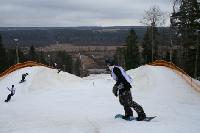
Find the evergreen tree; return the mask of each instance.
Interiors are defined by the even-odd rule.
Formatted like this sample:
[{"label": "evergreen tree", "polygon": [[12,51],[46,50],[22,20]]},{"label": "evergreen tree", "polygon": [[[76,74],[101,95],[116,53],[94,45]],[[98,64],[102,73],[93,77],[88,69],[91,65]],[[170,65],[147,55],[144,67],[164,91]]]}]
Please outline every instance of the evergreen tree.
[{"label": "evergreen tree", "polygon": [[125,51],[124,50],[126,49],[122,48],[117,48],[115,55],[114,54],[114,59],[116,63],[117,64],[123,67],[125,67],[125,56],[124,58],[125,54]]},{"label": "evergreen tree", "polygon": [[174,11],[171,17],[171,24],[174,29],[176,29],[176,33],[178,39],[179,38],[181,46],[183,47],[183,49],[182,54],[183,52],[182,61],[183,67],[186,72],[190,75],[193,76],[194,74],[195,65],[195,61],[196,57],[194,53],[197,53],[195,49],[197,49],[196,42],[197,36],[196,38],[195,34],[200,28],[200,20],[199,22],[200,14],[200,3],[195,0],[180,0],[180,5],[179,10],[176,11],[174,8]]},{"label": "evergreen tree", "polygon": [[137,45],[137,36],[134,30],[132,29],[131,29],[126,40],[126,44],[127,48],[126,46],[125,57],[125,61],[126,69],[130,69],[135,68],[139,66],[139,49]]},{"label": "evergreen tree", "polygon": [[[152,30],[152,27],[149,26],[149,28],[148,26],[144,36],[143,43],[143,50],[142,55],[144,60],[144,64],[147,64],[159,58],[158,55],[158,46],[160,41],[159,40],[159,34],[157,29],[155,26]],[[153,37],[152,39],[152,34],[154,34]],[[153,43],[153,47],[152,45]]]},{"label": "evergreen tree", "polygon": [[165,61],[171,62],[170,61],[170,52],[168,50],[165,57]]},{"label": "evergreen tree", "polygon": [[37,61],[37,54],[36,54],[34,46],[33,45],[30,47],[29,54],[29,60],[33,61]]},{"label": "evergreen tree", "polygon": [[19,51],[19,56],[20,62],[24,62],[28,60],[27,59],[24,54],[22,50],[20,48]]},{"label": "evergreen tree", "polygon": [[173,12],[171,18],[171,24],[173,27],[177,29],[177,35],[182,38],[182,42],[185,47],[190,47],[193,43],[194,37],[195,39],[195,34],[196,30],[200,29],[200,20],[199,22],[200,14],[200,10],[199,3],[196,1],[198,0],[181,0],[180,4],[180,8],[177,12]]},{"label": "evergreen tree", "polygon": [[64,72],[65,71],[71,73],[72,73],[72,57],[69,55],[64,51],[58,51],[57,55],[56,56],[56,62],[59,68],[62,68]]},{"label": "evergreen tree", "polygon": [[16,62],[16,50],[14,49],[8,49],[7,56],[8,67],[9,67],[15,64]]},{"label": "evergreen tree", "polygon": [[2,41],[2,37],[0,34],[0,72],[4,71],[7,67],[7,60],[6,55],[6,51],[3,45]]},{"label": "evergreen tree", "polygon": [[[16,64],[16,49],[7,49],[7,63],[8,67],[12,66],[12,65]],[[27,59],[24,54],[20,49],[18,49],[19,51],[18,50],[20,62],[24,62],[28,60]]]},{"label": "evergreen tree", "polygon": [[45,56],[43,51],[40,51],[40,56],[39,57],[40,63],[48,65],[46,64],[48,64],[45,59]]},{"label": "evergreen tree", "polygon": [[77,58],[74,65],[74,73],[76,76],[80,76],[81,74],[80,69],[81,63],[79,58]]},{"label": "evergreen tree", "polygon": [[153,35],[154,33],[153,38],[153,53],[154,51],[153,57],[153,61],[156,60],[160,59],[159,58],[158,49],[158,47],[160,43],[160,35],[158,31],[158,28],[157,27],[153,27]]},{"label": "evergreen tree", "polygon": [[143,45],[142,44],[143,48],[143,53],[142,53],[144,61],[144,64],[147,64],[151,62],[152,58],[152,40],[150,34],[150,30],[151,32],[150,28],[152,27],[147,27],[147,29],[144,36]]}]

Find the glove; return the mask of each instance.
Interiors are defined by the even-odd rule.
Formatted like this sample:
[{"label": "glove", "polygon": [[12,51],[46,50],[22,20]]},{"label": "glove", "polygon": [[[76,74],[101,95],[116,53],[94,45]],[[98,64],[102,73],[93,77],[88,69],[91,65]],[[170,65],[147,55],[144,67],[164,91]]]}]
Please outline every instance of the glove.
[{"label": "glove", "polygon": [[113,90],[112,91],[113,93],[117,98],[118,94],[118,89],[117,85],[114,85]]},{"label": "glove", "polygon": [[119,89],[120,89],[124,88],[124,84],[122,83],[121,83],[116,87]]}]

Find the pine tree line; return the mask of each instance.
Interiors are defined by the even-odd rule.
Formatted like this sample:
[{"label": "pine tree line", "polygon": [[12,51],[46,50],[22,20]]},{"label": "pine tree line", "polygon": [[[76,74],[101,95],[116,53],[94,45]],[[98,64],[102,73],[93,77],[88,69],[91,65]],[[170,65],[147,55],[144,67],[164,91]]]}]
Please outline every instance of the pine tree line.
[{"label": "pine tree line", "polygon": [[[200,46],[199,42],[200,26],[200,3],[196,0],[174,0],[173,12],[170,19],[171,19],[171,27],[174,29],[175,33],[174,35],[176,39],[174,40],[174,44],[179,45],[178,53],[179,57],[178,56],[179,60],[180,61],[176,62],[182,68],[190,75],[196,78],[200,76],[200,59],[198,58],[200,54],[199,48]],[[179,8],[174,8],[177,7]]]},{"label": "pine tree line", "polygon": [[[64,51],[58,51],[51,53],[47,53],[42,51],[42,50],[39,52],[36,51],[34,46],[32,45],[29,50],[27,54],[23,54],[25,53],[20,49],[18,49],[18,51],[15,50],[17,49],[5,49],[2,43],[2,38],[0,34],[0,72],[2,72],[4,71],[11,66],[17,63],[21,63],[27,61],[34,61],[40,63],[45,64],[49,66],[54,67],[54,63],[58,64],[57,65],[57,68],[62,70],[63,71],[71,73],[73,73],[78,76],[80,76],[80,63],[79,59],[73,61],[71,55]],[[19,62],[17,62],[16,52],[19,52],[18,53]]]}]

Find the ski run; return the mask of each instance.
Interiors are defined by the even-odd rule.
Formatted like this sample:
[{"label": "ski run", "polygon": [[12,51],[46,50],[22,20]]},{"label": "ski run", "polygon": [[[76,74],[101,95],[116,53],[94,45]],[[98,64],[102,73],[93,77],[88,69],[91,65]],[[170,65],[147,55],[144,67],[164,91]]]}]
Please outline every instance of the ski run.
[{"label": "ski run", "polygon": [[[150,122],[138,121],[127,121],[120,119],[114,119],[115,114],[124,114],[123,108],[119,103],[118,99],[112,93],[112,88],[115,82],[109,74],[105,74],[91,75],[84,78],[80,78],[68,73],[64,72],[57,73],[57,70],[39,66],[31,67],[20,69],[0,78],[0,133],[162,133],[200,133],[200,93],[196,91],[179,76],[170,69],[165,67],[144,65],[138,68],[127,71],[127,72],[133,79],[131,91],[134,100],[140,104],[141,104],[147,116],[158,116]],[[15,84],[16,91],[10,102],[6,103],[4,101],[9,93],[6,87],[10,87]],[[26,82],[19,84],[19,82],[23,73],[30,73],[26,78]],[[133,116],[137,116],[136,112],[134,112]]]}]

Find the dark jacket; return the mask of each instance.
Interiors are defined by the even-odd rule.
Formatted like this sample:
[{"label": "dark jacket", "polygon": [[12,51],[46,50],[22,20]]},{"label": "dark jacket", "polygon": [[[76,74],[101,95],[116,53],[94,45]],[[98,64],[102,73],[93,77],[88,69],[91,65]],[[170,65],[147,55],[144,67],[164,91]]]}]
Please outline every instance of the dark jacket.
[{"label": "dark jacket", "polygon": [[114,67],[113,70],[114,74],[117,76],[117,81],[115,85],[116,86],[120,85],[121,82],[124,86],[122,89],[119,89],[119,93],[121,93],[125,91],[129,91],[131,89],[129,88],[133,88],[132,87],[130,84],[125,78],[122,74],[121,70],[117,67]]}]

